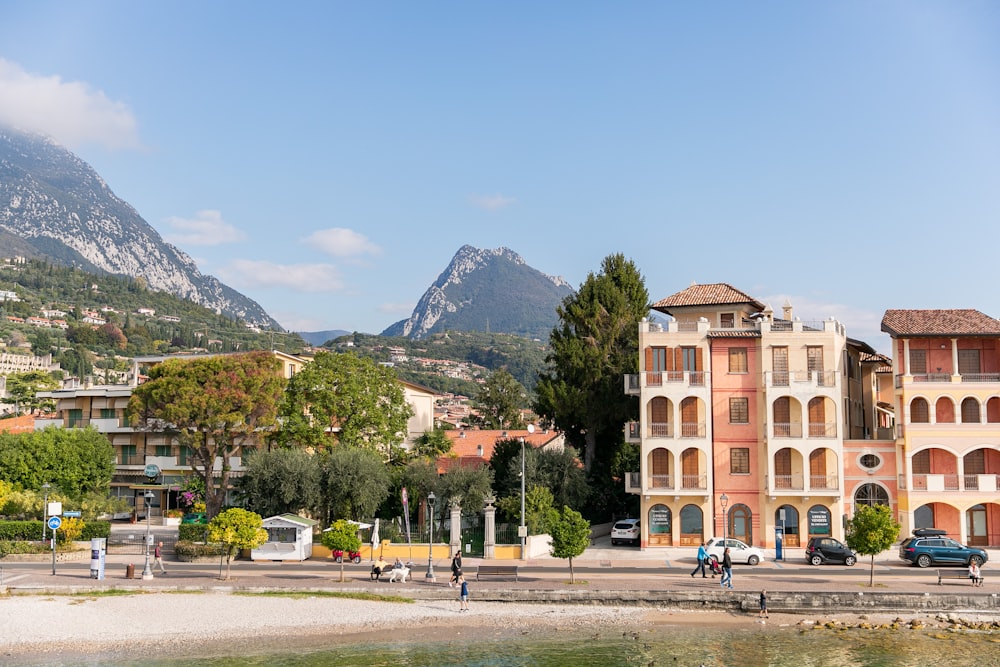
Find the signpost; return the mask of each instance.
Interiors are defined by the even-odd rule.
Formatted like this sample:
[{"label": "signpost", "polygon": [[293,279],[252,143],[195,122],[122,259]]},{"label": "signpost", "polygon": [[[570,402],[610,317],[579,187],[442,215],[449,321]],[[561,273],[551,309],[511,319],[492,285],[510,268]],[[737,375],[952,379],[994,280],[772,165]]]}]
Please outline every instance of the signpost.
[{"label": "signpost", "polygon": [[80,518],[82,515],[81,511],[73,511],[67,510],[63,512],[62,516],[66,518]]},{"label": "signpost", "polygon": [[52,575],[56,575],[56,548],[57,536],[56,532],[63,522],[60,516],[51,516],[47,522],[48,527],[52,530],[51,551],[52,549]]}]

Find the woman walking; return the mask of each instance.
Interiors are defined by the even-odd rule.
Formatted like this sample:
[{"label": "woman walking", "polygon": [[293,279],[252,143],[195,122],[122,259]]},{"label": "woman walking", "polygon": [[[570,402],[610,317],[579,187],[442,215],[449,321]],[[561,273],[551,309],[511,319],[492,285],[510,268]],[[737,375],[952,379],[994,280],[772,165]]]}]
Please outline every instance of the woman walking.
[{"label": "woman walking", "polygon": [[732,589],[734,588],[732,584],[732,563],[730,553],[730,548],[726,547],[723,555],[722,564],[723,574],[720,580],[721,587]]}]

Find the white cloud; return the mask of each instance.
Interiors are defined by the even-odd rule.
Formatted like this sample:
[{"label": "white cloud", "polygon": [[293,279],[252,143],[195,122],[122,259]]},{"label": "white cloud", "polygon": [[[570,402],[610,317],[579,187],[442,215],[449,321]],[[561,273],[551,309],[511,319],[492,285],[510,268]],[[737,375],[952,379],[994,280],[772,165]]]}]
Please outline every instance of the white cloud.
[{"label": "white cloud", "polygon": [[499,210],[515,203],[516,199],[497,194],[495,195],[471,195],[470,200],[475,206],[489,210]]},{"label": "white cloud", "polygon": [[381,248],[371,242],[363,235],[347,228],[331,228],[316,231],[301,241],[323,252],[336,257],[353,257],[366,254],[376,255],[381,253]]},{"label": "white cloud", "polygon": [[266,261],[242,260],[235,260],[218,270],[219,277],[229,284],[243,288],[277,288],[305,292],[335,292],[343,289],[344,285],[337,267],[329,264],[296,264],[284,265]]},{"label": "white cloud", "polygon": [[240,230],[223,220],[220,211],[214,210],[203,210],[197,212],[194,218],[169,217],[164,221],[171,227],[172,231],[164,236],[169,242],[179,246],[212,246],[241,241],[246,239],[246,235]]},{"label": "white cloud", "polygon": [[71,148],[90,143],[101,145],[111,150],[140,148],[136,120],[131,110],[123,103],[110,100],[103,91],[95,90],[85,82],[65,82],[58,76],[43,76],[29,73],[14,63],[0,57],[0,122],[27,131],[51,136],[60,143]]},{"label": "white cloud", "polygon": [[410,302],[408,303],[386,303],[380,304],[377,308],[379,312],[391,314],[403,313],[404,314],[410,314],[415,307],[414,303]]}]

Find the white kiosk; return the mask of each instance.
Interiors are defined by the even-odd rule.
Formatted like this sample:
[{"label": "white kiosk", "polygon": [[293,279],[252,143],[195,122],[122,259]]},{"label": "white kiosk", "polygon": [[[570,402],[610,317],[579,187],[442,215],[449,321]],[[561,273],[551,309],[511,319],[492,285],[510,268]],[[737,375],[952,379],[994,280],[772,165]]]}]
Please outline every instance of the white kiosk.
[{"label": "white kiosk", "polygon": [[312,556],[313,534],[313,527],[319,522],[292,514],[284,514],[263,519],[262,526],[268,533],[268,541],[259,547],[251,550],[251,560],[303,561]]}]

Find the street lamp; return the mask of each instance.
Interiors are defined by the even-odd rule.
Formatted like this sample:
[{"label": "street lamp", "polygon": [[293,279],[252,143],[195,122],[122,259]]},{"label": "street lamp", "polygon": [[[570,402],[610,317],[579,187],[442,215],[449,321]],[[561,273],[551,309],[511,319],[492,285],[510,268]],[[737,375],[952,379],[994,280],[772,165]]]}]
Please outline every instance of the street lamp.
[{"label": "street lamp", "polygon": [[[521,508],[519,534],[521,545],[521,558],[523,561],[526,557],[526,541],[527,531],[525,521],[525,481],[526,477],[525,472],[525,437],[520,437],[521,451]],[[534,431],[534,425],[530,424],[526,428],[530,436]]]},{"label": "street lamp", "polygon": [[728,504],[729,498],[724,492],[720,497],[720,502],[722,510],[724,521],[724,539],[728,539],[728,516],[726,510]]},{"label": "street lamp", "polygon": [[149,548],[151,540],[150,531],[150,508],[152,500],[154,496],[152,490],[148,489],[144,493],[147,524],[146,529],[145,564],[141,577],[144,580],[153,579],[153,574],[150,566],[149,555]]},{"label": "street lamp", "polygon": [[428,568],[425,577],[425,581],[432,582],[436,581],[433,568],[433,560],[432,556],[433,544],[433,528],[435,495],[431,491],[427,497],[427,501],[430,518],[429,525],[429,541]]},{"label": "street lamp", "polygon": [[43,492],[43,520],[42,524],[43,530],[43,535],[42,540],[44,544],[46,537],[47,511],[47,500],[48,492],[51,487],[47,482],[40,486]]}]

